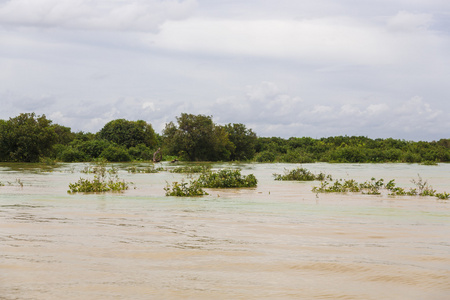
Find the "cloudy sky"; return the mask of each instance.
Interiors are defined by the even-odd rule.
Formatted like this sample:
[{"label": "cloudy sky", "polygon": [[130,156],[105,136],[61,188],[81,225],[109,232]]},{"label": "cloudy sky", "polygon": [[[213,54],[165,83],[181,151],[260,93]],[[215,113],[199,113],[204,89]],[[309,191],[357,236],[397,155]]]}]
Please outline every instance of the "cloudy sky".
[{"label": "cloudy sky", "polygon": [[174,121],[182,112],[211,115],[217,124],[244,123],[260,136],[309,136],[315,138],[339,135],[360,135],[376,138],[392,137],[409,140],[432,140],[450,137],[450,0],[239,0],[0,0],[0,119],[7,119],[23,112],[35,112],[75,131],[96,132],[112,119],[146,120],[160,133],[166,122]]}]

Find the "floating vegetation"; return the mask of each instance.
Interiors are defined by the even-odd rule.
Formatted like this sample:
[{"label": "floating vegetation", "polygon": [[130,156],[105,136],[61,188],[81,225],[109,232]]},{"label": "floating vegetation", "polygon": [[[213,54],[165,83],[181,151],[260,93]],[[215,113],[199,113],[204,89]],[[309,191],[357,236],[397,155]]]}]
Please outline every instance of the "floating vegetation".
[{"label": "floating vegetation", "polygon": [[216,172],[210,172],[201,174],[198,180],[200,186],[210,188],[234,188],[253,187],[257,187],[257,181],[256,177],[252,174],[246,176],[241,174],[240,170],[223,169]]},{"label": "floating vegetation", "polygon": [[139,173],[157,173],[164,170],[164,168],[160,167],[157,168],[153,165],[146,167],[140,167],[132,166],[127,169],[129,173],[134,173],[132,174]]},{"label": "floating vegetation", "polygon": [[370,178],[372,179],[363,183],[359,183],[352,179],[348,180],[341,179],[334,181],[322,181],[320,186],[313,187],[312,191],[316,193],[353,193],[360,192],[364,194],[379,195],[382,190],[386,190],[388,195],[395,196],[407,195],[410,196],[435,196],[441,199],[449,199],[450,195],[446,192],[438,193],[425,181],[418,174],[418,179],[412,179],[411,182],[416,186],[407,190],[396,186],[395,180],[391,180],[385,184],[383,179]]},{"label": "floating vegetation", "polygon": [[197,166],[181,166],[170,170],[171,173],[205,173],[210,171],[211,167],[206,165],[201,165]]},{"label": "floating vegetation", "polygon": [[332,180],[332,179],[331,175],[327,175],[323,173],[315,174],[305,168],[297,168],[290,171],[286,169],[285,170],[284,175],[278,174],[272,174],[275,178],[275,180],[286,181],[316,181],[314,180],[322,181],[326,178],[330,180]]},{"label": "floating vegetation", "polygon": [[167,183],[167,185],[164,189],[166,192],[166,196],[190,197],[191,197],[207,195],[209,194],[203,190],[199,183],[199,182],[194,180],[189,183],[185,182],[173,182],[171,187],[169,183]]}]

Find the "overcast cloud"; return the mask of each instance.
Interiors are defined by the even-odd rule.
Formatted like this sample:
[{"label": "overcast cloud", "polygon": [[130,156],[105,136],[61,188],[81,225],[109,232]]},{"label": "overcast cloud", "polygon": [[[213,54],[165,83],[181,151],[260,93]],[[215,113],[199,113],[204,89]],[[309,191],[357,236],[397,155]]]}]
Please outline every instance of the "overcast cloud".
[{"label": "overcast cloud", "polygon": [[361,135],[377,138],[391,137],[410,140],[430,140],[449,138],[450,126],[450,0],[376,0],[372,1],[332,0],[303,1],[279,0],[208,1],[204,0],[121,0],[111,1],[89,0],[0,0],[0,118],[7,119],[23,112],[45,114],[55,122],[79,130],[97,132],[108,121],[119,118],[147,120],[159,132],[183,112],[212,115],[216,123],[244,123],[260,136],[310,136],[316,138],[338,135]]}]

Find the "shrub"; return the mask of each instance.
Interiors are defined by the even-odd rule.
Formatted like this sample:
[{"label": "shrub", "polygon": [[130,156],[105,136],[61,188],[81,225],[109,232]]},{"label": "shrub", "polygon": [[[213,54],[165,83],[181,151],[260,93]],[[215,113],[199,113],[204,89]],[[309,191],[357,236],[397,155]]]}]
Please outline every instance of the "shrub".
[{"label": "shrub", "polygon": [[211,167],[209,166],[204,165],[202,166],[184,166],[175,168],[169,171],[172,173],[204,173],[209,171]]},{"label": "shrub", "polygon": [[438,193],[425,181],[419,176],[418,180],[412,179],[411,182],[415,184],[417,188],[411,188],[407,191],[401,187],[397,187],[394,180],[390,180],[387,184],[384,184],[384,179],[377,180],[373,178],[369,181],[362,183],[358,183],[352,179],[343,181],[342,179],[337,180],[331,186],[329,181],[322,181],[320,187],[313,187],[312,191],[316,193],[335,193],[358,192],[365,194],[377,195],[381,194],[381,188],[387,190],[389,195],[430,196],[435,196],[441,199],[448,199],[450,196],[447,192]]},{"label": "shrub", "polygon": [[322,172],[317,175],[314,174],[308,170],[304,168],[295,168],[297,169],[289,170],[285,170],[285,174],[284,175],[278,174],[272,174],[275,178],[275,180],[290,181],[305,181],[324,180],[327,176],[327,178],[331,179],[331,175],[326,175]]},{"label": "shrub", "polygon": [[442,192],[444,193],[437,193],[434,195],[440,199],[445,200],[446,200],[450,198],[450,194],[446,192]]},{"label": "shrub", "polygon": [[61,152],[58,158],[62,161],[65,162],[81,162],[86,161],[88,160],[88,156],[82,151],[78,149],[75,149],[71,147],[67,147],[66,149]]},{"label": "shrub", "polygon": [[130,147],[128,150],[129,154],[136,160],[152,160],[153,158],[153,152],[150,148],[143,144],[140,144],[134,147]]},{"label": "shrub", "polygon": [[117,192],[128,189],[128,183],[122,180],[122,181],[116,176],[108,178],[107,181],[104,176],[99,175],[95,175],[93,180],[86,179],[80,178],[78,182],[69,184],[69,188],[68,193],[76,193],[80,192],[87,193],[91,193],[113,191]]},{"label": "shrub", "polygon": [[161,168],[163,167],[159,167],[157,168],[153,165],[146,167],[141,167],[141,168],[134,166],[130,167],[127,169],[129,173],[157,173],[165,169]]},{"label": "shrub", "polygon": [[285,154],[281,157],[281,161],[289,163],[310,163],[314,162],[314,158],[308,153],[304,153],[296,149],[294,150],[288,150],[286,154]]},{"label": "shrub", "polygon": [[111,145],[102,152],[100,156],[101,157],[111,162],[124,162],[131,161],[131,157],[127,150],[121,147]]},{"label": "shrub", "polygon": [[276,155],[274,152],[267,150],[262,152],[261,152],[256,155],[255,160],[258,162],[271,162],[275,161],[276,157]]},{"label": "shrub", "polygon": [[199,184],[203,187],[214,188],[233,188],[252,187],[256,187],[257,183],[257,180],[253,174],[250,174],[246,176],[241,175],[240,170],[223,169],[216,172],[212,172],[201,174],[198,180]]},{"label": "shrub", "polygon": [[208,195],[208,193],[204,191],[200,185],[197,181],[191,181],[189,185],[185,182],[173,182],[171,187],[168,182],[167,185],[164,189],[166,192],[165,196],[167,196],[190,197]]}]

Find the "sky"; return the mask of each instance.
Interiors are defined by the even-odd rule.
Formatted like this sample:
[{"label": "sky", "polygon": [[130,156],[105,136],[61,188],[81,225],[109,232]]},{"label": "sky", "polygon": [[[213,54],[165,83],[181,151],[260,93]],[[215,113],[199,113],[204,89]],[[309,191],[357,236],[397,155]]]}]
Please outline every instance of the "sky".
[{"label": "sky", "polygon": [[310,137],[317,138],[342,135],[431,141],[450,137],[450,1],[446,0],[227,0],[0,0],[0,119],[8,119],[27,112],[45,115],[55,123],[69,127],[74,131],[96,132],[113,119],[146,120],[160,134],[167,123],[184,113],[210,115],[217,124],[242,123],[262,137]]}]

